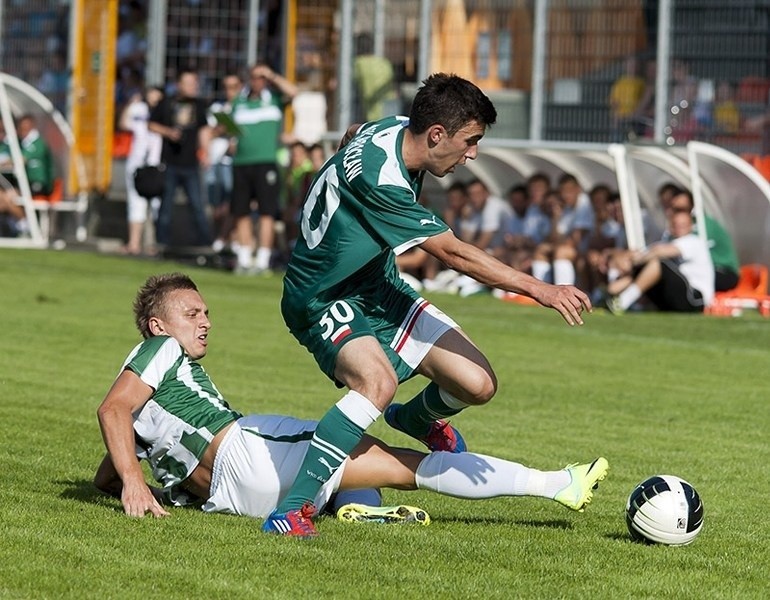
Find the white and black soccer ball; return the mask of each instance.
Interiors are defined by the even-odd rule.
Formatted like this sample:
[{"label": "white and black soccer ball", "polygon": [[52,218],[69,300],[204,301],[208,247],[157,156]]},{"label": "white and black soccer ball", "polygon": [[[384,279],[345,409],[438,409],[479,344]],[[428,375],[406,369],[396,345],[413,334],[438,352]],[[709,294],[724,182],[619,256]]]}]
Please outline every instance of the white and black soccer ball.
[{"label": "white and black soccer ball", "polygon": [[670,475],[657,475],[640,482],[629,496],[626,505],[626,523],[632,538],[636,541],[669,545],[685,545],[691,543],[700,532],[703,525],[704,511],[700,496],[691,484],[681,478]]}]

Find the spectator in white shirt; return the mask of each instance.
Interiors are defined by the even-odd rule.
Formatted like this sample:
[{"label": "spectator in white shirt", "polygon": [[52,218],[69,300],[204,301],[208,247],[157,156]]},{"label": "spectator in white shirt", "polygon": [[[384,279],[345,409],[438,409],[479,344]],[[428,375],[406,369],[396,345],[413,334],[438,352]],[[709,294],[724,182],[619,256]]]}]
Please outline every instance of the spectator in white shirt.
[{"label": "spectator in white shirt", "polygon": [[657,242],[640,251],[631,251],[615,256],[611,262],[610,278],[607,307],[614,313],[621,313],[628,309],[644,295],[660,310],[683,312],[701,312],[712,302],[714,294],[714,271],[708,245],[703,239],[694,233],[692,215],[685,211],[676,211],[669,214],[669,229],[672,239],[668,242]]}]

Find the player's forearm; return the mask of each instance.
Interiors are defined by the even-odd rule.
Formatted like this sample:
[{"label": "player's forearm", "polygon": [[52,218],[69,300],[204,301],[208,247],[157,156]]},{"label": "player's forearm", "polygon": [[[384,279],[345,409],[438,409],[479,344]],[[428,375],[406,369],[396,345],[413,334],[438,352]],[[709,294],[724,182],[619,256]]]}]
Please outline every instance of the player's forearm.
[{"label": "player's forearm", "polygon": [[648,252],[649,256],[661,259],[671,258],[675,258],[681,255],[679,248],[675,244],[667,243],[657,244],[650,247]]},{"label": "player's forearm", "polygon": [[270,81],[279,89],[286,98],[292,99],[298,94],[298,87],[290,80],[277,73],[273,72]]},{"label": "player's forearm", "polygon": [[509,267],[482,250],[472,245],[461,243],[458,239],[458,243],[449,248],[444,249],[443,253],[434,255],[450,268],[463,273],[485,285],[537,298],[537,289],[543,283],[529,275]]},{"label": "player's forearm", "polygon": [[650,246],[645,250],[635,253],[632,258],[632,263],[635,265],[640,265],[645,264],[653,258],[661,259],[670,258],[674,258],[680,255],[680,252],[676,245],[668,243],[657,243]]},{"label": "player's forearm", "polygon": [[144,482],[144,475],[136,458],[133,430],[133,422],[131,414],[126,412],[118,407],[114,407],[104,402],[97,412],[104,442],[111,459],[114,470],[117,476],[124,485],[131,483]]}]

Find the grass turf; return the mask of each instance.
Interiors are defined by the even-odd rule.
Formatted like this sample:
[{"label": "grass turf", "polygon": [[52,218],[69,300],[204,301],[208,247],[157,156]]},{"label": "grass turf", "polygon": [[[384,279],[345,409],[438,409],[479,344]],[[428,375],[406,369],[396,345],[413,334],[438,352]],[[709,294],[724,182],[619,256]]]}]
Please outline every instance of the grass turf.
[{"label": "grass turf", "polygon": [[[123,516],[119,502],[96,493],[89,482],[104,451],[94,413],[127,353],[138,340],[130,308],[136,290],[149,274],[183,269],[196,280],[209,306],[213,325],[205,366],[232,406],[243,412],[276,412],[317,419],[341,395],[288,333],[279,316],[280,278],[236,278],[226,273],[154,261],[141,261],[70,252],[0,250],[3,355],[0,361],[0,419],[3,435],[0,457],[0,598],[280,598],[317,597],[352,598],[586,597],[765,598],[770,527],[763,515],[768,496],[767,394],[763,376],[769,362],[768,323],[755,315],[726,320],[692,315],[634,314],[616,318],[600,310],[586,317],[585,327],[569,328],[553,311],[507,304],[487,297],[430,296],[434,302],[460,322],[489,358],[499,376],[499,393],[488,406],[466,411],[454,420],[472,449],[548,470],[603,454],[610,462],[610,474],[584,514],[573,513],[547,500],[526,498],[469,502],[422,492],[385,491],[385,502],[417,504],[431,513],[431,527],[348,525],[329,519],[319,521],[320,539],[308,543],[262,535],[254,520],[172,508],[172,518],[134,520]],[[694,484],[705,504],[705,530],[689,548],[646,546],[630,543],[622,516],[627,495],[639,481],[658,472],[679,475]],[[370,431],[393,444],[410,445],[412,441],[378,421]],[[425,383],[417,378],[401,386],[396,401],[405,401]]]}]

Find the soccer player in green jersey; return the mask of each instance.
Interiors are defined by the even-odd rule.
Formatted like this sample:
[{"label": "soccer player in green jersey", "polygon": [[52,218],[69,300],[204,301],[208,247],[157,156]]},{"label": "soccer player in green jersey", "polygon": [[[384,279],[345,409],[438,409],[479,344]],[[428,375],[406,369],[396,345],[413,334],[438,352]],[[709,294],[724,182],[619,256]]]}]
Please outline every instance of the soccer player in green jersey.
[{"label": "soccer player in green jersey", "polygon": [[[318,173],[304,203],[299,237],[285,276],[281,312],[291,332],[314,356],[324,374],[349,391],[320,420],[303,465],[291,491],[265,523],[265,532],[304,536],[313,525],[304,516],[313,512],[304,508],[359,442],[365,430],[384,412],[387,423],[426,444],[431,451],[463,452],[465,444],[458,431],[444,421],[467,407],[487,403],[496,392],[497,380],[486,358],[450,318],[414,292],[398,275],[394,256],[418,246],[448,266],[488,286],[526,295],[559,312],[569,325],[582,324],[581,312],[592,308],[587,295],[573,286],[553,286],[504,265],[482,250],[457,239],[448,226],[418,203],[425,171],[441,178],[477,155],[478,143],[497,116],[492,102],[472,83],[455,75],[435,74],[426,79],[414,98],[409,117],[391,117],[349,128],[338,151]],[[431,380],[426,388],[405,405],[391,404],[399,383],[419,373]]]},{"label": "soccer player in green jersey", "polygon": [[[120,497],[125,511],[129,516],[168,516],[162,503],[202,503],[203,511],[266,517],[289,490],[309,449],[317,423],[279,415],[241,415],[230,407],[199,362],[208,351],[209,311],[194,282],[183,273],[151,276],[140,289],[134,303],[135,321],[144,339],[128,355],[119,374],[98,410],[98,418],[108,452],[97,470],[95,485],[102,491]],[[423,489],[466,499],[527,495],[550,498],[571,509],[581,511],[592,498],[592,490],[608,471],[605,459],[546,473],[509,461],[472,453],[422,452],[393,448],[374,438],[364,435],[353,453],[318,490],[312,502],[321,509],[334,494],[339,506],[343,496],[373,487],[391,487],[404,490]],[[341,520],[405,521],[429,522],[423,510],[403,506],[387,507],[349,506],[338,509]],[[147,486],[137,458],[147,460],[163,489]]]}]

